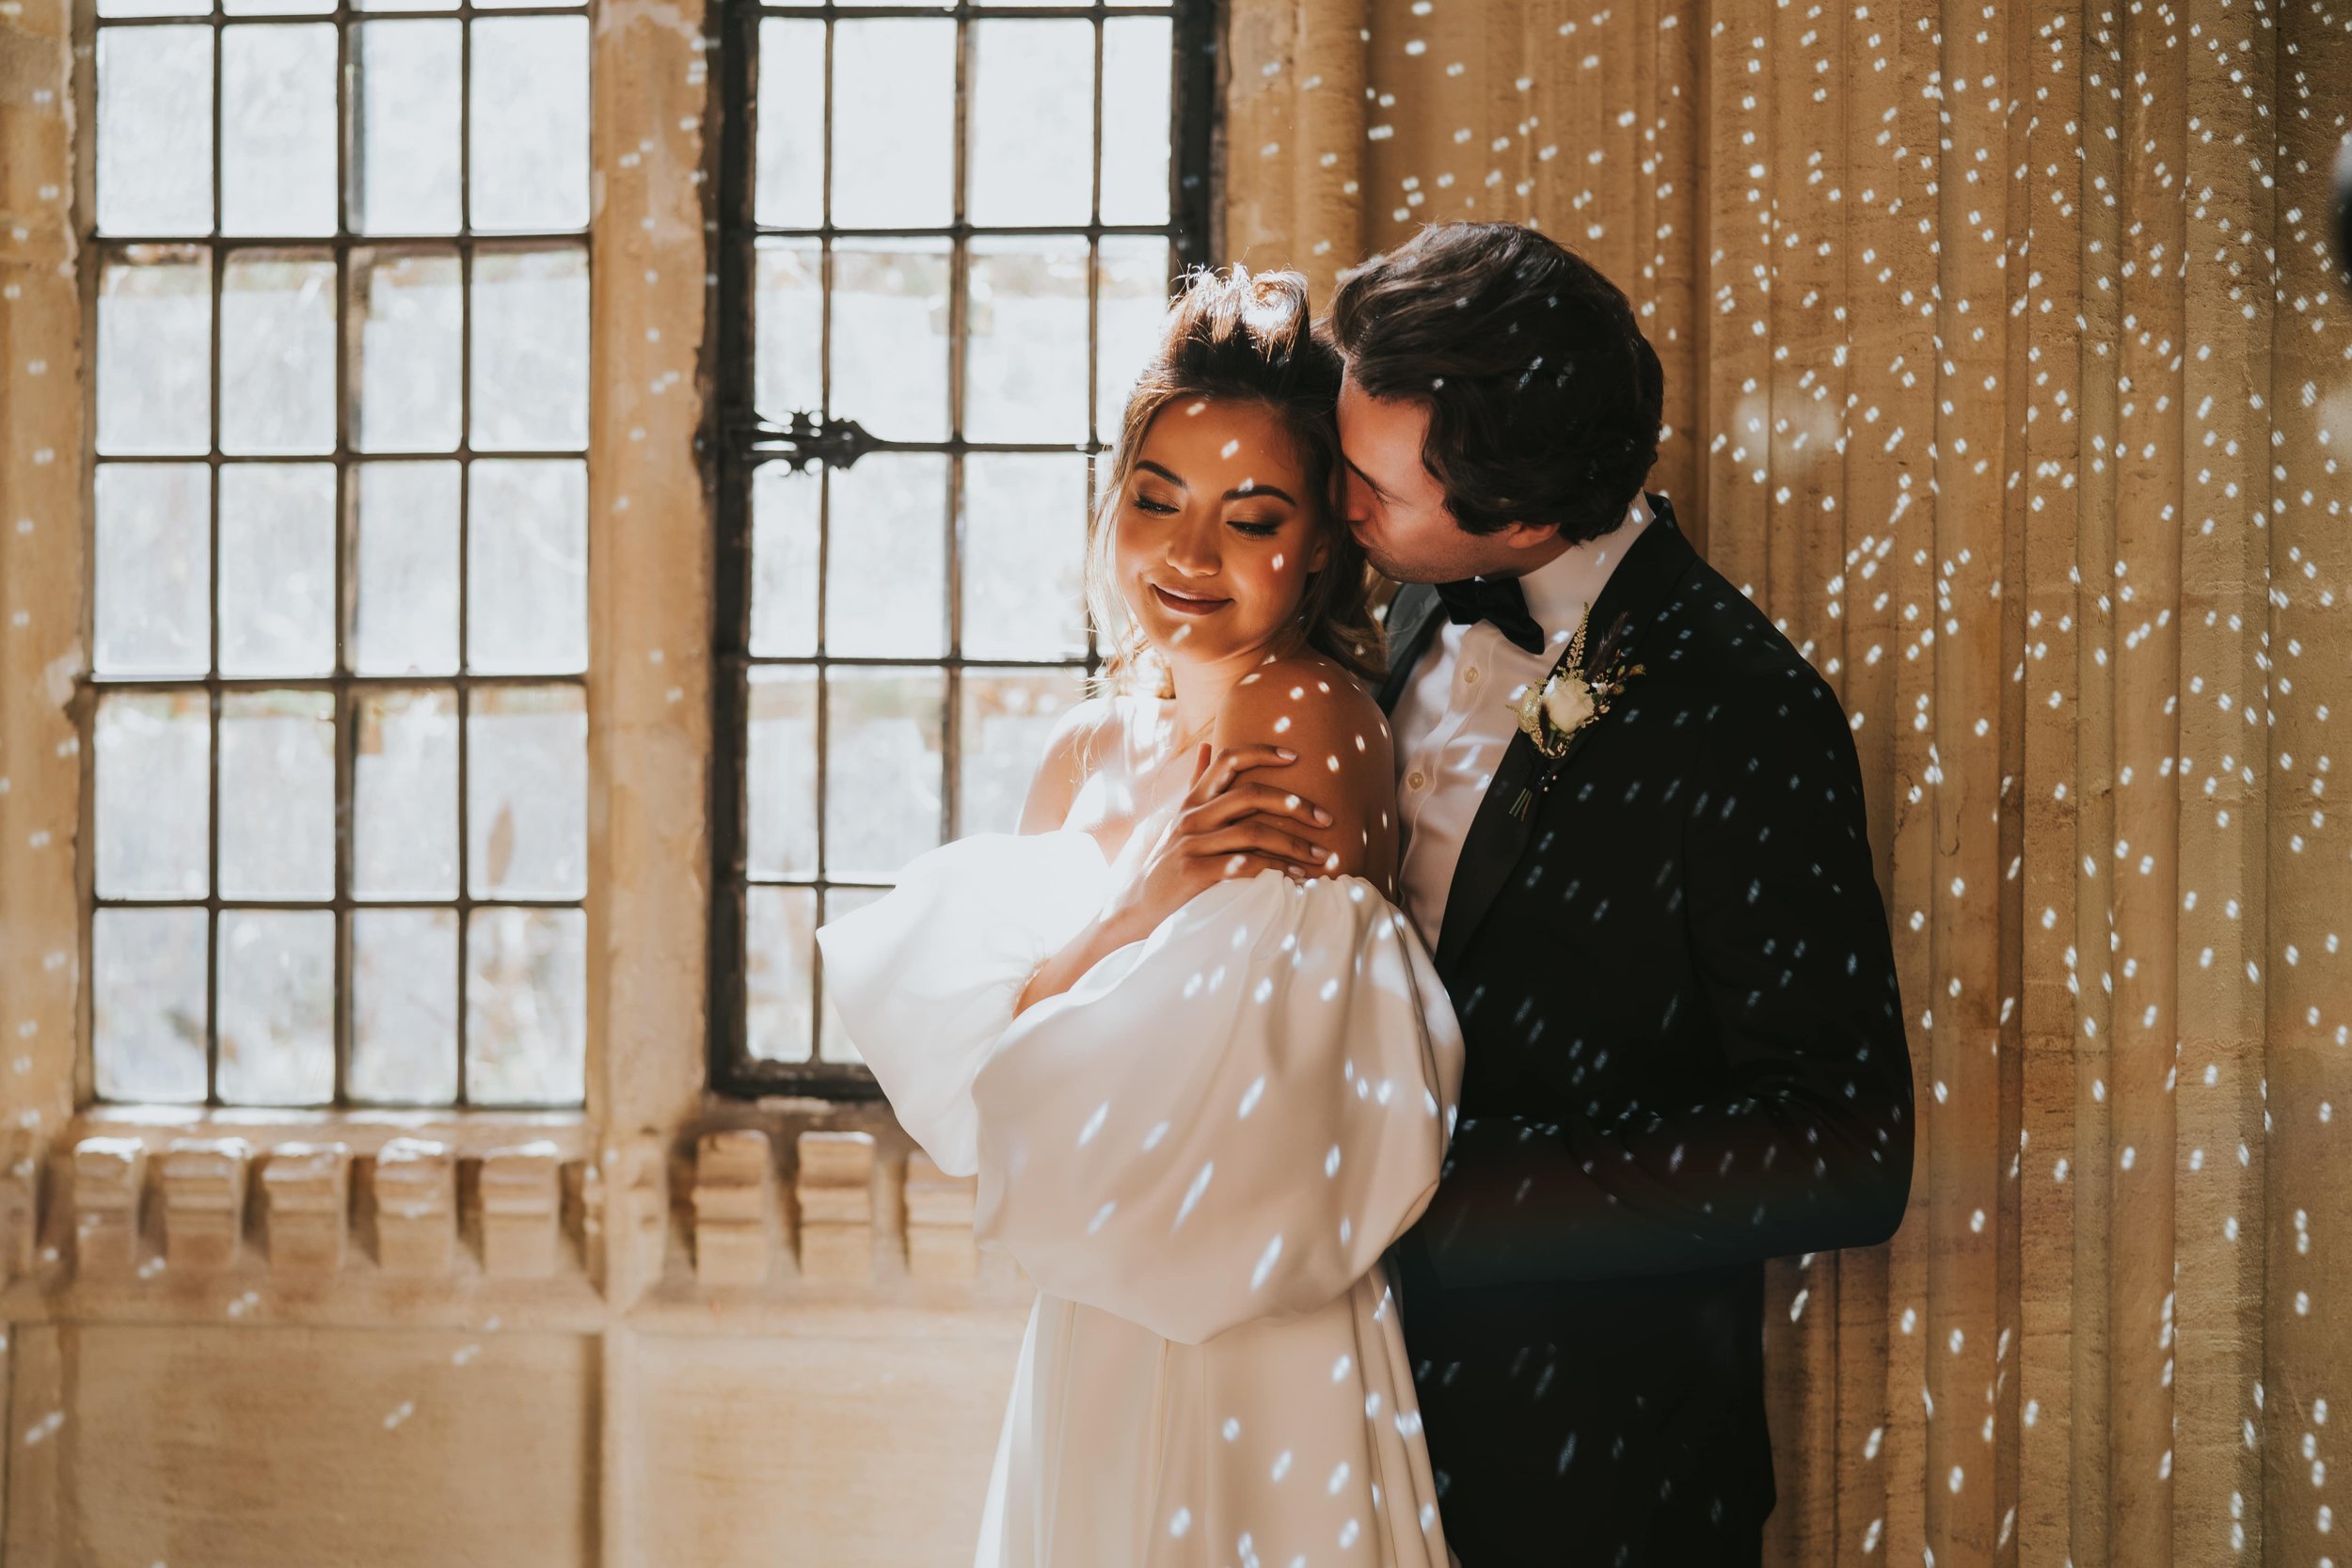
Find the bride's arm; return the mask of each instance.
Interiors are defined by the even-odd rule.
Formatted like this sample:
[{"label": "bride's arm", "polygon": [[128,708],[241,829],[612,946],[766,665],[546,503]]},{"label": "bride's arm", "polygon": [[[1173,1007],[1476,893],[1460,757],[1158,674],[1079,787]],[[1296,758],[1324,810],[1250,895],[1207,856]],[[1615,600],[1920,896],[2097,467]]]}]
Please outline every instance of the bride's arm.
[{"label": "bride's arm", "polygon": [[1121,854],[1114,885],[1099,915],[1040,966],[1015,1002],[1015,1016],[1040,1002],[1066,991],[1103,958],[1151,934],[1160,922],[1207,887],[1272,867],[1297,878],[1314,874],[1331,859],[1330,847],[1303,835],[1333,824],[1333,814],[1295,791],[1243,777],[1246,771],[1295,765],[1299,754],[1276,745],[1239,745],[1214,754],[1206,742],[1200,749],[1194,784],[1165,828],[1149,820],[1135,831],[1157,836],[1141,854]]}]

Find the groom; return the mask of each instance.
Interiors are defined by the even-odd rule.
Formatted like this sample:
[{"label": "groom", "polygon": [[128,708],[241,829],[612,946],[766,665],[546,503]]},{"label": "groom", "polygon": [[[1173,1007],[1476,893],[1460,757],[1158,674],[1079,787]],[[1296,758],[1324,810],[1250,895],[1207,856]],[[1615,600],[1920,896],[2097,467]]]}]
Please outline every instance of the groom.
[{"label": "groom", "polygon": [[1873,877],[1856,756],[1840,703],[1761,611],[1692,551],[1665,498],[1642,491],[1660,436],[1662,372],[1622,292],[1558,244],[1518,225],[1433,227],[1343,283],[1328,325],[1347,365],[1339,409],[1349,522],[1377,568],[1405,582],[1389,613],[1391,709],[1404,833],[1401,889],[1458,1011],[1469,1052],[1457,1126],[1435,1199],[1391,1255],[1448,1539],[1464,1568],[1715,1568],[1760,1561],[1762,1523],[1774,1502],[1761,1370],[1763,1259],[1883,1242],[1901,1220],[1913,1164],[1912,1083],[1884,911]]}]

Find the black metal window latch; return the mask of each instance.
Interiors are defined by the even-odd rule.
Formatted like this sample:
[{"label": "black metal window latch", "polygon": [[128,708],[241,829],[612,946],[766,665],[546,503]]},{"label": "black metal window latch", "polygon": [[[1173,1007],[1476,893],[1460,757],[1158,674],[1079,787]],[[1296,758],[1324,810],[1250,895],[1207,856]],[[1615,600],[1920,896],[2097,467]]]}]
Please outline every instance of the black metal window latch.
[{"label": "black metal window latch", "polygon": [[935,450],[926,446],[885,440],[872,436],[852,419],[820,419],[807,411],[792,411],[781,424],[746,410],[730,410],[719,421],[726,457],[739,462],[781,461],[796,472],[805,470],[813,462],[830,469],[846,469],[867,452],[904,450]]}]

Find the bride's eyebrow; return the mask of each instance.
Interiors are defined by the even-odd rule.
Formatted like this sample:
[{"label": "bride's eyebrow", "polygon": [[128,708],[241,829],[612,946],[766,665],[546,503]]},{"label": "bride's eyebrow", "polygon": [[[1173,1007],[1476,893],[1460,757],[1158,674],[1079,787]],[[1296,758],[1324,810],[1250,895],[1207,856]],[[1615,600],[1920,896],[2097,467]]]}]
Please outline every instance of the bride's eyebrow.
[{"label": "bride's eyebrow", "polygon": [[[1272,498],[1295,506],[1296,502],[1287,492],[1277,486],[1263,483],[1251,479],[1227,491],[1222,499],[1228,500],[1247,499],[1260,497]],[[1152,460],[1139,460],[1136,465],[1138,471],[1147,471],[1182,489],[1188,489],[1186,483],[1168,468]]]}]

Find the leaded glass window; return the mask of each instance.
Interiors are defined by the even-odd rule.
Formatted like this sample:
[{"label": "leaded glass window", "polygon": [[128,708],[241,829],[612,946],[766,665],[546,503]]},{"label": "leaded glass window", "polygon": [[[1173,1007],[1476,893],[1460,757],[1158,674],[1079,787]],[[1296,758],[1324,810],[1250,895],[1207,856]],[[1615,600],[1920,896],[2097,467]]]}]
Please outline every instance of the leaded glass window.
[{"label": "leaded glass window", "polygon": [[94,228],[88,266],[95,328],[91,701],[87,707],[90,1037],[100,1100],[224,1104],[576,1105],[583,1099],[590,34],[584,5],[290,0],[97,0]]},{"label": "leaded glass window", "polygon": [[712,1081],[734,1093],[803,1085],[857,1093],[871,1082],[825,1010],[811,933],[820,921],[878,895],[914,854],[971,831],[1010,831],[1044,734],[1078,695],[1093,657],[1078,581],[1094,468],[1183,266],[1206,259],[1213,69],[1210,5],[743,6],[730,9],[723,35],[720,501]]}]

